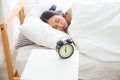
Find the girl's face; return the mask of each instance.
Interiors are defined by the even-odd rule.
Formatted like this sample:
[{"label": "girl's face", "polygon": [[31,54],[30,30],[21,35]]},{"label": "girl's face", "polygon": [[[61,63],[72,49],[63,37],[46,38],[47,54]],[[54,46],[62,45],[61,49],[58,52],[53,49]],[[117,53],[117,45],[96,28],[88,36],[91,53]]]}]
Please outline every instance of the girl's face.
[{"label": "girl's face", "polygon": [[55,15],[53,16],[48,20],[48,24],[49,24],[54,28],[58,30],[59,30],[63,31],[67,29],[68,25],[67,21],[66,20],[63,16],[59,15]]}]

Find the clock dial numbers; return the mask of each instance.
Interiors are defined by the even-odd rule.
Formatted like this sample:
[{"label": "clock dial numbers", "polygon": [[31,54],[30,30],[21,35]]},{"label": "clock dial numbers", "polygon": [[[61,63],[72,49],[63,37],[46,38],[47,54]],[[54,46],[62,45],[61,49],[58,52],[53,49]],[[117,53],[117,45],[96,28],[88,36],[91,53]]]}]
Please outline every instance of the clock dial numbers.
[{"label": "clock dial numbers", "polygon": [[66,44],[64,45],[60,48],[59,54],[62,55],[60,56],[65,58],[71,56],[73,52],[73,46]]}]

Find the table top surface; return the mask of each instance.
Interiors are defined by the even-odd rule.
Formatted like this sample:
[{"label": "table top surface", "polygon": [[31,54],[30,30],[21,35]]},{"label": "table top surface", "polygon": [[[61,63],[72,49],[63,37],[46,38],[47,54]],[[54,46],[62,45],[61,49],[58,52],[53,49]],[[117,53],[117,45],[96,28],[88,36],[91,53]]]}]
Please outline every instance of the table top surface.
[{"label": "table top surface", "polygon": [[24,70],[22,75],[21,76],[21,80],[78,80],[78,59],[79,55],[78,51],[75,51],[71,57],[67,59],[61,59],[58,54],[55,50],[49,50],[33,49],[30,55],[27,63]]}]

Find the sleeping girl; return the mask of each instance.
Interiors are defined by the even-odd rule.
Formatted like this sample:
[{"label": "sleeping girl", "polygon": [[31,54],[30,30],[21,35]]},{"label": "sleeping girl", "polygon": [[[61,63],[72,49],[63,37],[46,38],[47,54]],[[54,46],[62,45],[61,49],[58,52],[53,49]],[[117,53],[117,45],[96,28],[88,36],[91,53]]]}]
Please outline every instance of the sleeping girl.
[{"label": "sleeping girl", "polygon": [[55,5],[51,5],[53,6],[48,10],[43,12],[40,18],[40,20],[41,18],[43,22],[45,22],[49,24],[54,28],[58,30],[59,30],[63,31],[67,33],[68,32],[67,29],[71,22],[71,9],[70,9],[64,14],[63,15],[62,11],[54,11],[56,10],[56,6]]}]

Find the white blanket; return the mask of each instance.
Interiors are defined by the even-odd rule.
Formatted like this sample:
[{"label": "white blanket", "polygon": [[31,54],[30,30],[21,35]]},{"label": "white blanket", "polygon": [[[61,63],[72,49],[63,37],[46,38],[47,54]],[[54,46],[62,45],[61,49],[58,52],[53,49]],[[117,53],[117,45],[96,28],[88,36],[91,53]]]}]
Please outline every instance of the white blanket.
[{"label": "white blanket", "polygon": [[83,53],[97,60],[103,61],[107,61],[107,62],[111,61],[113,62],[120,61],[120,3],[116,2],[100,2],[94,1],[90,2],[86,1],[77,1],[73,3],[72,10],[73,14],[72,12],[73,17],[72,18],[72,22],[68,30],[70,34],[81,53]]}]

